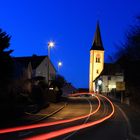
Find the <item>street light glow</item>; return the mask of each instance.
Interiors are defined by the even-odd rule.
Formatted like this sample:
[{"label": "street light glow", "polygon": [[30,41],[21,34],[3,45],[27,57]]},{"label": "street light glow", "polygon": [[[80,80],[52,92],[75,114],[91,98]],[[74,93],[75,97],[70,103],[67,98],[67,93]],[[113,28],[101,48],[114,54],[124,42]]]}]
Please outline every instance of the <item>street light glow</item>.
[{"label": "street light glow", "polygon": [[60,68],[61,66],[62,68],[62,62],[60,60],[58,63],[58,73]]},{"label": "street light glow", "polygon": [[49,41],[48,43],[48,47],[53,48],[55,45],[56,44],[52,41]]},{"label": "street light glow", "polygon": [[62,66],[62,62],[58,62],[58,66]]},{"label": "street light glow", "polygon": [[98,85],[101,85],[102,84],[102,80],[98,80]]}]

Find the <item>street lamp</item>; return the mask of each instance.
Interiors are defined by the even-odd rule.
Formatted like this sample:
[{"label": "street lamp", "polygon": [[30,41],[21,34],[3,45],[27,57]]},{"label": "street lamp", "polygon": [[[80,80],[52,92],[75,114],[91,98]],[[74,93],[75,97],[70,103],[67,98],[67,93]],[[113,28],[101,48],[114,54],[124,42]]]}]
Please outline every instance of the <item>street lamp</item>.
[{"label": "street lamp", "polygon": [[48,47],[53,48],[55,45],[56,44],[52,41],[49,41],[48,43]]},{"label": "street lamp", "polygon": [[101,92],[101,87],[102,83],[103,83],[101,79],[99,79],[98,82],[98,90],[97,88],[98,92]]},{"label": "street lamp", "polygon": [[52,41],[49,41],[48,44],[48,84],[49,86],[50,74],[50,49],[54,47],[55,45],[56,44]]},{"label": "street lamp", "polygon": [[59,69],[62,65],[62,62],[60,60],[58,63],[58,71],[59,73]]},{"label": "street lamp", "polygon": [[102,84],[102,80],[98,80],[98,85],[101,86]]}]

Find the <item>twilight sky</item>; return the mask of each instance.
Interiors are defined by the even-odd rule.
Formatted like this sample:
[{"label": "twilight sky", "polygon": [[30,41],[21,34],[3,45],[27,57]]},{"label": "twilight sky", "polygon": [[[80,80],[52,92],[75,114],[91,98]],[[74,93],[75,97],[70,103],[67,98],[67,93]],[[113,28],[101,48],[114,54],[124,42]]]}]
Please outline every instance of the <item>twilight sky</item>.
[{"label": "twilight sky", "polygon": [[28,56],[33,54],[42,55],[47,55],[47,43],[50,39],[56,42],[56,46],[51,51],[51,59],[57,69],[57,63],[60,59],[63,63],[63,67],[59,70],[60,74],[64,76],[68,82],[71,82],[74,86],[79,87],[88,87],[89,61],[89,51],[92,44],[93,39],[97,20],[100,20],[100,25],[102,38],[105,50],[105,61],[108,62],[110,61],[108,55],[109,54],[115,59],[119,48],[115,47],[116,44],[118,44],[124,40],[124,34],[130,25],[134,25],[136,22],[135,16],[140,15],[140,0],[0,0],[0,27],[5,31],[12,36],[10,49],[14,49],[12,56]]}]

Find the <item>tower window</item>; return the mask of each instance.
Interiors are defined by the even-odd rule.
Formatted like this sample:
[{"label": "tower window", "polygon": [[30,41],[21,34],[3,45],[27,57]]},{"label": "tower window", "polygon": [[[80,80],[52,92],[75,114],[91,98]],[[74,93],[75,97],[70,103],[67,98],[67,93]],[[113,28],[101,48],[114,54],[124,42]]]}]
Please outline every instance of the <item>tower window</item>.
[{"label": "tower window", "polygon": [[100,63],[100,55],[98,53],[96,56],[96,63]]},{"label": "tower window", "polygon": [[100,63],[100,58],[96,58],[96,62],[99,63]]}]

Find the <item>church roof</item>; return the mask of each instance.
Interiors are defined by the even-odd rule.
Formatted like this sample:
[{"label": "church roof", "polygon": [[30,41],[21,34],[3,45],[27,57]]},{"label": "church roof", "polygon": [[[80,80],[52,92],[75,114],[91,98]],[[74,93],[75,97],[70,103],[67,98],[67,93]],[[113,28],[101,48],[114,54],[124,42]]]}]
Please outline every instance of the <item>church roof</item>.
[{"label": "church roof", "polygon": [[104,50],[102,41],[101,36],[100,29],[99,22],[97,23],[96,32],[95,33],[93,42],[92,46],[90,50]]}]

